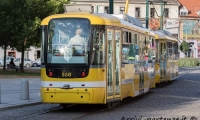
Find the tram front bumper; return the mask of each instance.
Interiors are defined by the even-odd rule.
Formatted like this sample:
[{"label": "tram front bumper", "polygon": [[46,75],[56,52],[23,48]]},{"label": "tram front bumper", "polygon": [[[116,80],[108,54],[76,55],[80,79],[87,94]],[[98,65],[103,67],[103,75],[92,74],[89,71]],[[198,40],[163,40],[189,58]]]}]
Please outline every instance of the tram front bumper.
[{"label": "tram front bumper", "polygon": [[104,104],[105,102],[105,88],[74,88],[70,89],[52,88],[41,88],[41,94],[42,102],[45,103],[58,103],[81,104]]}]

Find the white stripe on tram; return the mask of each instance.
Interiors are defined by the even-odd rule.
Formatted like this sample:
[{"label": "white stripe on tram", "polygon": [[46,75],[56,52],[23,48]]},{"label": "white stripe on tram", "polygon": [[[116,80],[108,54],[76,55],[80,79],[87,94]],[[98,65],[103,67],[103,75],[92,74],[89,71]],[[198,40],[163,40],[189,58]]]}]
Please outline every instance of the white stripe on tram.
[{"label": "white stripe on tram", "polygon": [[49,87],[49,88],[53,87],[57,87],[61,88],[65,85],[69,85],[71,89],[72,88],[76,87],[80,88],[83,88],[88,87],[86,88],[91,87],[105,87],[106,86],[106,82],[105,81],[91,82],[53,82],[47,81],[49,82],[43,81],[41,81],[41,87]]},{"label": "white stripe on tram", "polygon": [[[95,81],[87,82],[57,82],[51,81],[53,82],[47,81],[41,81],[41,87],[47,87],[52,88],[50,87],[54,88],[52,87],[57,87],[61,88],[65,85],[69,85],[71,89],[72,88],[76,87],[80,88],[93,87],[106,87],[106,81],[101,81],[93,82]],[[133,83],[133,79],[123,79],[122,81],[122,85],[123,84]]]}]

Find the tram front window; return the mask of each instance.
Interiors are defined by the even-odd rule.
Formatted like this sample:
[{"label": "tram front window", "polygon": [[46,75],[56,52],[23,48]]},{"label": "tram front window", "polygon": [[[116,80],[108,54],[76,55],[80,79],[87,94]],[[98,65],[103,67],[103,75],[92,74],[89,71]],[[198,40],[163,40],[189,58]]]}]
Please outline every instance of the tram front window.
[{"label": "tram front window", "polygon": [[47,63],[52,63],[71,64],[88,64],[89,47],[90,27],[90,21],[87,19],[78,18],[74,19],[66,18],[62,18],[64,19],[53,19],[49,22],[48,29],[48,34],[47,53]]}]

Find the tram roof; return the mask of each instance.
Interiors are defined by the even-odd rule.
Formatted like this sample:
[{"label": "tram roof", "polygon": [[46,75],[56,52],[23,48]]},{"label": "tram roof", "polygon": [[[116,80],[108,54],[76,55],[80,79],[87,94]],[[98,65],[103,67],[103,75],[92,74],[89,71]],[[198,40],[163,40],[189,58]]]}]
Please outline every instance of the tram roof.
[{"label": "tram roof", "polygon": [[167,40],[177,41],[178,43],[178,40],[172,36],[166,33],[159,30],[158,31],[154,31],[156,34],[156,39],[160,39]]},{"label": "tram roof", "polygon": [[88,18],[90,20],[91,24],[96,25],[108,25],[124,27],[125,28],[134,30],[138,32],[150,35],[155,36],[155,33],[152,31],[146,28],[142,27],[139,24],[138,26],[131,23],[123,19],[123,14],[116,15],[112,14],[98,13],[90,14],[92,13],[76,12],[69,12],[67,13],[61,14],[57,14],[49,16],[42,20],[41,26],[42,25],[48,25],[48,24],[51,19],[60,18]]},{"label": "tram roof", "polygon": [[69,12],[71,13],[57,14],[49,16],[44,19],[43,20],[41,24],[42,25],[48,25],[48,24],[51,19],[58,18],[88,18],[90,20],[91,24],[96,25],[120,25],[121,23],[119,19],[113,16],[106,14],[93,14],[81,12]]}]

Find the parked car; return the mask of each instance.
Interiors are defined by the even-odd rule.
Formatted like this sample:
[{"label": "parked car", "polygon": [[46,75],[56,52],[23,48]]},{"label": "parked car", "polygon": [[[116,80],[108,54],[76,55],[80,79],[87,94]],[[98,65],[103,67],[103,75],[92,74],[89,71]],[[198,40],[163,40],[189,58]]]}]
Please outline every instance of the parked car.
[{"label": "parked car", "polygon": [[[10,59],[16,59],[12,56],[6,56],[6,65],[10,63],[9,62],[12,60]],[[0,60],[0,66],[3,66],[4,64],[4,58],[3,56]]]},{"label": "parked car", "polygon": [[[28,68],[32,66],[33,62],[32,60],[28,58],[24,58],[24,67],[27,67]],[[15,65],[18,66],[21,64],[21,58],[16,58],[14,61]]]},{"label": "parked car", "polygon": [[41,65],[41,58],[36,59],[38,60],[33,61],[33,65],[31,66],[36,67]]}]

